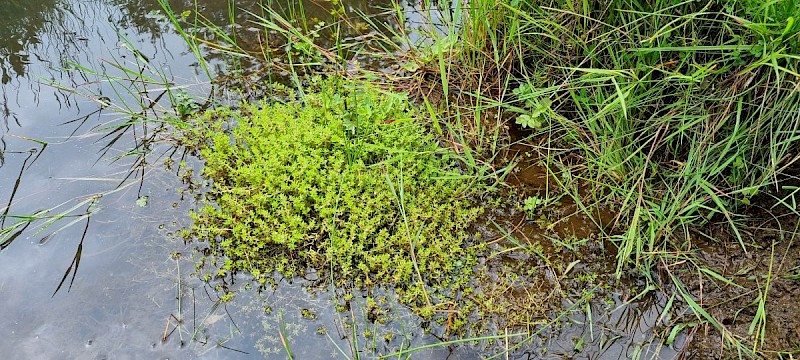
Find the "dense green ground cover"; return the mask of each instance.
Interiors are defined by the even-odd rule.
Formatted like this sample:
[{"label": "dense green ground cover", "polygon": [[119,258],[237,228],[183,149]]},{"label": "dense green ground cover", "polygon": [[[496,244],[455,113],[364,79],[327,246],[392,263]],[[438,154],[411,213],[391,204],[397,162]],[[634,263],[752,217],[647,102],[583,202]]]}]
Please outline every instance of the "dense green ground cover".
[{"label": "dense green ground cover", "polygon": [[212,189],[207,193],[209,204],[193,213],[194,225],[185,235],[208,241],[220,260],[218,276],[241,271],[249,273],[262,284],[273,282],[275,273],[287,277],[302,276],[313,268],[323,281],[338,286],[362,288],[390,284],[396,288],[404,302],[426,307],[425,313],[431,315],[435,305],[466,288],[476,259],[476,247],[470,241],[470,226],[483,209],[472,199],[482,188],[467,181],[470,177],[462,173],[449,150],[443,149],[418,121],[406,98],[402,95],[380,92],[375,88],[333,78],[310,85],[302,98],[281,102],[265,102],[249,105],[240,110],[217,110],[208,112],[198,119],[195,131],[187,138],[205,161],[203,176],[212,181]]}]

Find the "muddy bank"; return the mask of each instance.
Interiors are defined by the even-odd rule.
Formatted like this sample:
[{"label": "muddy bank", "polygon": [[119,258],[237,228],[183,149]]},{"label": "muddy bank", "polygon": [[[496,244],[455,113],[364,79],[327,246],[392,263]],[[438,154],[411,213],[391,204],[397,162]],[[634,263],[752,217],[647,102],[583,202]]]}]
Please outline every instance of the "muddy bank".
[{"label": "muddy bank", "polygon": [[[717,331],[708,325],[689,328],[692,352],[698,354],[708,354],[709,358],[723,358],[736,357],[737,350],[730,348],[725,336],[742,339],[767,358],[783,359],[796,357],[800,352],[800,249],[800,229],[797,214],[782,206],[767,208],[756,205],[751,208],[745,225],[739,229],[745,242],[741,243],[725,224],[715,224],[708,228],[709,239],[695,240],[699,250],[695,254],[700,268],[712,269],[730,282],[703,279],[692,272],[677,272],[690,291],[709,314],[720,321],[723,331]],[[690,322],[698,320],[686,315],[682,321]]]}]

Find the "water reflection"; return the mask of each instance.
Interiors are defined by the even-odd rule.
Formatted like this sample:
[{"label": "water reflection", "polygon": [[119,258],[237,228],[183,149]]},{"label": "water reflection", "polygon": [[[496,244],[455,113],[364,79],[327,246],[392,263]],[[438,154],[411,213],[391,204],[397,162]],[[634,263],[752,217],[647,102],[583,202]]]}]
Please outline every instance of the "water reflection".
[{"label": "water reflection", "polygon": [[[57,358],[252,358],[258,354],[259,331],[241,334],[237,326],[274,324],[278,318],[255,314],[235,323],[214,293],[188,275],[193,267],[192,250],[169,240],[159,225],[175,228],[186,225],[188,208],[194,204],[177,192],[184,184],[161,164],[172,155],[176,164],[184,159],[167,145],[141,143],[154,129],[131,121],[131,116],[156,116],[158,103],[165,104],[164,87],[149,83],[143,91],[143,78],[150,76],[188,92],[207,93],[210,81],[199,67],[198,61],[159,10],[156,1],[95,1],[59,0],[43,1],[0,1],[0,64],[3,120],[0,124],[0,207],[5,230],[19,217],[44,212],[50,217],[15,227],[0,249],[0,294],[5,304],[0,310],[0,326],[5,332],[0,341],[0,358],[52,359]],[[197,10],[207,20],[233,33],[252,52],[269,37],[247,21],[255,19],[248,12],[261,14],[260,2],[216,2],[170,1],[170,5],[178,13]],[[217,73],[225,73],[234,62],[224,53],[203,45],[204,58]],[[200,39],[218,40],[219,35],[202,27],[193,28],[194,17],[186,16],[180,25]],[[308,2],[305,11],[309,17],[325,19],[330,10]],[[324,359],[334,348],[309,348],[308,353]],[[364,0],[347,6],[370,14],[373,8]],[[230,311],[241,313],[243,307],[264,309],[247,301]],[[258,56],[251,57],[252,66],[267,69]],[[61,218],[40,233],[38,228],[57,218]],[[299,289],[288,288],[293,297],[303,296]],[[175,261],[170,254],[185,254]],[[242,62],[235,65],[245,68],[251,64]],[[138,155],[151,152],[147,159]]]},{"label": "water reflection", "polygon": [[38,35],[48,30],[43,29],[49,24],[59,24],[58,18],[62,15],[56,7],[57,1],[53,0],[43,1],[3,1],[0,5],[0,21],[3,25],[0,29],[0,77],[0,83],[7,84],[15,77],[24,76],[29,60],[29,55],[27,51],[30,47],[42,44]]},{"label": "water reflection", "polygon": [[[176,342],[160,344],[158,334],[168,316],[175,293],[174,279],[162,275],[175,268],[164,261],[174,249],[154,246],[165,241],[155,222],[164,220],[168,212],[185,211],[172,208],[180,182],[172,177],[159,183],[156,176],[137,187],[136,179],[125,180],[134,159],[126,156],[143,134],[138,130],[122,137],[108,148],[107,127],[130,120],[86,97],[74,95],[74,91],[113,101],[120,106],[141,101],[141,94],[127,91],[124,81],[114,85],[92,71],[118,76],[122,72],[107,61],[135,67],[131,48],[141,49],[172,83],[200,83],[201,76],[183,65],[192,58],[181,54],[182,40],[171,32],[168,24],[134,16],[109,2],[97,1],[0,1],[0,102],[0,213],[3,217],[2,229],[11,229],[0,248],[0,294],[4,305],[0,310],[0,327],[5,331],[0,341],[0,359],[131,358],[147,352],[147,357],[194,358],[199,349],[184,349]],[[159,195],[164,202],[141,208],[135,204],[143,192]],[[26,217],[44,211],[49,216],[32,223],[23,221]],[[226,358],[206,347],[206,358]],[[162,276],[143,278],[142,273],[150,269]],[[77,65],[85,67],[86,71],[64,71]],[[102,195],[94,207],[85,202]],[[144,215],[152,211],[152,218],[145,220]],[[147,28],[152,32],[138,35]]]},{"label": "water reflection", "polygon": [[[56,9],[56,1],[52,0],[46,1],[6,1],[0,2],[0,33],[0,81],[2,93],[2,121],[0,125],[3,129],[3,135],[8,131],[8,124],[10,120],[18,124],[18,119],[9,105],[10,98],[16,97],[19,84],[11,84],[16,78],[25,76],[30,60],[30,48],[41,45],[40,35],[48,24],[58,23],[57,19],[59,15]],[[3,147],[0,151],[6,151],[4,137],[0,137]]]}]

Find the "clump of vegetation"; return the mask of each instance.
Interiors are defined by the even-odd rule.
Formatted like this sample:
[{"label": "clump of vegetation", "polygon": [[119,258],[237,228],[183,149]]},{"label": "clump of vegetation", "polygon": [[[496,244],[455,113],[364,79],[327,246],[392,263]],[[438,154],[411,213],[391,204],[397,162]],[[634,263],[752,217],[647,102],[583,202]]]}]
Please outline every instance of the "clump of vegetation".
[{"label": "clump of vegetation", "polygon": [[306,89],[303,97],[285,102],[266,102],[245,105],[241,110],[215,110],[198,117],[196,130],[186,139],[206,162],[202,175],[212,182],[206,205],[192,214],[194,225],[184,234],[209,243],[214,255],[225,260],[218,267],[218,276],[224,277],[234,272],[247,272],[263,285],[273,282],[275,272],[287,277],[301,276],[313,268],[325,282],[343,286],[369,287],[375,285],[396,286],[403,302],[424,306],[426,315],[431,315],[435,304],[467,286],[479,246],[471,246],[469,227],[483,210],[472,201],[477,185],[470,184],[449,151],[442,149],[416,118],[405,97],[335,78],[324,81],[317,79]]}]

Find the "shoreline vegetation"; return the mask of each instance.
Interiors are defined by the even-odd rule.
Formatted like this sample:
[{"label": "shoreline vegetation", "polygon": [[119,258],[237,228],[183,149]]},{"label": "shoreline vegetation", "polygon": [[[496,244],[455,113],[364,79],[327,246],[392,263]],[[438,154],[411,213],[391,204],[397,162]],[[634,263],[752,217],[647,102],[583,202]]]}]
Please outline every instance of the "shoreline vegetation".
[{"label": "shoreline vegetation", "polygon": [[[236,108],[218,106],[198,115],[188,107],[176,110],[181,119],[177,137],[206,163],[201,176],[210,183],[205,206],[192,213],[195,224],[182,232],[185,239],[209,244],[197,272],[224,291],[236,272],[248,273],[261,287],[313,271],[321,285],[366,291],[370,321],[390,321],[391,310],[370,294],[373,288],[390,289],[429,325],[443,327],[445,340],[465,342],[490,339],[505,344],[507,353],[558,327],[566,313],[581,312],[591,322],[590,301],[613,303],[614,293],[626,287],[623,305],[656,293],[665,300],[649,342],[631,356],[657,358],[660,347],[671,347],[681,356],[748,358],[792,358],[800,353],[800,334],[796,333],[799,308],[785,309],[791,296],[800,294],[800,257],[796,241],[800,166],[800,2],[741,0],[679,1],[474,0],[387,7],[394,24],[350,9],[336,0],[326,5],[333,20],[306,20],[302,4],[282,8],[265,3],[261,14],[247,14],[264,32],[256,48],[248,49],[237,35],[193,12],[175,13],[166,0],[158,2],[208,73],[199,48],[229,55],[234,83],[241,58],[267,63],[263,83],[243,86],[264,89],[262,99]],[[192,29],[206,27],[203,39]],[[414,348],[391,356],[408,356]]]}]

